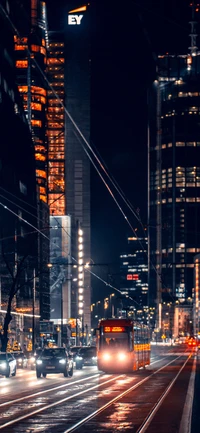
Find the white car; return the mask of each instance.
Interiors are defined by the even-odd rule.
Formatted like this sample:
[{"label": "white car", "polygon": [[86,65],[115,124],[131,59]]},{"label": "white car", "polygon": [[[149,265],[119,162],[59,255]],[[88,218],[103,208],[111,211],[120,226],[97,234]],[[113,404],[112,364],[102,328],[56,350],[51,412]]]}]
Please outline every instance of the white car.
[{"label": "white car", "polygon": [[16,360],[11,353],[1,352],[0,353],[0,375],[3,375],[8,378],[10,375],[15,376],[16,374]]}]

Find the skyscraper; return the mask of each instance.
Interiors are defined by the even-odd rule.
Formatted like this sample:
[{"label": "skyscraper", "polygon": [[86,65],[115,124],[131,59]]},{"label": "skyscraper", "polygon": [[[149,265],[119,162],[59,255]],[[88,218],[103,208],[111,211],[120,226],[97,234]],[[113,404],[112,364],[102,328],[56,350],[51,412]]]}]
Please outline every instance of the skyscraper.
[{"label": "skyscraper", "polygon": [[128,295],[133,298],[135,302],[135,306],[137,309],[142,307],[147,306],[148,288],[148,284],[147,279],[148,275],[147,262],[147,238],[139,237],[128,237],[128,243],[127,247],[126,252],[120,255],[120,275],[121,279],[120,286],[121,291],[124,295]]},{"label": "skyscraper", "polygon": [[[32,326],[34,269],[37,269],[37,232],[33,229],[37,220],[35,170],[33,145],[30,129],[24,112],[23,105],[16,83],[16,75],[14,51],[14,43],[12,22],[14,13],[11,2],[3,1],[0,8],[0,36],[2,42],[0,48],[0,107],[1,123],[0,146],[0,200],[1,204],[0,215],[1,236],[0,249],[0,325],[2,329],[10,295],[13,295],[11,308],[14,313],[9,324],[9,332],[10,342],[17,339],[22,345],[31,341],[33,334],[29,331]],[[39,297],[37,292],[35,299],[35,313],[39,323]],[[27,224],[27,219],[32,228]],[[13,289],[17,292],[11,293]]]},{"label": "skyscraper", "polygon": [[15,48],[15,61],[17,82],[19,91],[22,97],[24,109],[31,130],[34,149],[35,161],[35,170],[37,190],[37,217],[36,224],[38,228],[38,270],[39,272],[37,288],[40,294],[40,309],[41,319],[49,320],[50,314],[49,289],[49,278],[47,265],[49,261],[49,243],[48,239],[49,231],[49,211],[47,203],[47,150],[46,127],[47,85],[44,76],[46,71],[48,38],[47,33],[46,6],[46,2],[38,0],[30,0],[23,3],[19,6],[17,2],[12,5],[14,12],[14,24],[17,30],[14,36]]},{"label": "skyscraper", "polygon": [[[162,55],[158,57],[157,79],[154,83],[149,99],[151,106],[149,144],[149,274],[149,290],[151,303],[157,302],[157,314],[162,299],[185,301],[192,294],[193,282],[194,255],[200,252],[200,133],[199,125],[200,113],[200,54],[197,49],[196,42],[196,23],[194,17],[194,4],[193,7],[191,24],[191,41],[188,53],[181,55]],[[160,327],[158,321],[156,326]]]},{"label": "skyscraper", "polygon": [[[88,141],[90,140],[90,12],[88,4],[80,7],[68,9],[68,22],[65,34],[66,52],[65,72],[66,108],[76,123],[81,132]],[[77,242],[72,243],[72,256],[76,258],[80,267],[80,277],[82,273],[81,270],[83,265],[90,261],[91,254],[90,249],[90,162],[84,150],[85,143],[75,128],[68,116],[66,116],[66,203],[67,213],[71,215],[72,219],[72,228],[73,238],[75,239],[78,228],[82,230],[83,235],[83,250],[78,251],[78,235]],[[90,273],[85,271],[84,276],[83,287],[78,286],[75,296],[77,308],[76,314],[80,315],[84,321],[84,325],[90,328],[91,316],[90,308],[91,300],[91,280]]]},{"label": "skyscraper", "polygon": [[[48,136],[50,140],[49,149],[49,201],[51,212],[61,214],[65,205],[65,214],[71,216],[71,224],[72,260],[75,266],[73,277],[72,285],[71,314],[73,318],[80,317],[82,321],[82,328],[87,325],[86,330],[90,328],[90,315],[91,293],[90,272],[83,267],[91,259],[90,247],[90,162],[84,150],[85,143],[77,129],[77,127],[89,142],[90,136],[90,13],[88,4],[76,7],[76,2],[66,2],[65,7],[61,8],[60,20],[50,20],[50,54],[48,62],[49,78],[54,89],[58,96],[57,98],[49,92],[48,124],[50,125]],[[63,152],[63,126],[65,133],[65,148]],[[63,102],[69,115],[61,107]],[[54,140],[49,137],[54,135]]]}]

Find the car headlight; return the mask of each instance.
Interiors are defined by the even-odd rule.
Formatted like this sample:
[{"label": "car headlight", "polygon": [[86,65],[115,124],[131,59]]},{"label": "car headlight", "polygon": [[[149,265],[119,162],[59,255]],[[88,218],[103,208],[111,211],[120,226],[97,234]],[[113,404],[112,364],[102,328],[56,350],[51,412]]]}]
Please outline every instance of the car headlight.
[{"label": "car headlight", "polygon": [[42,360],[37,360],[36,363],[37,365],[41,365],[42,364]]},{"label": "car headlight", "polygon": [[66,363],[66,359],[63,359],[59,360],[59,363],[64,364]]},{"label": "car headlight", "polygon": [[6,369],[7,367],[7,363],[6,362],[2,362],[1,364],[0,362],[0,368],[2,369]]},{"label": "car headlight", "polygon": [[35,361],[35,357],[34,356],[30,358],[30,362],[34,362]]},{"label": "car headlight", "polygon": [[22,358],[20,358],[19,357],[18,362],[22,362]]},{"label": "car headlight", "polygon": [[93,356],[92,359],[93,360],[97,361],[95,360],[97,360],[97,356]]},{"label": "car headlight", "polygon": [[77,356],[76,359],[77,360],[81,360],[84,359],[80,356]]},{"label": "car headlight", "polygon": [[104,353],[103,355],[103,359],[106,361],[108,361],[111,357],[112,356],[108,353]]},{"label": "car headlight", "polygon": [[125,359],[126,358],[126,354],[122,352],[123,353],[119,353],[118,355],[118,359],[121,361]]}]

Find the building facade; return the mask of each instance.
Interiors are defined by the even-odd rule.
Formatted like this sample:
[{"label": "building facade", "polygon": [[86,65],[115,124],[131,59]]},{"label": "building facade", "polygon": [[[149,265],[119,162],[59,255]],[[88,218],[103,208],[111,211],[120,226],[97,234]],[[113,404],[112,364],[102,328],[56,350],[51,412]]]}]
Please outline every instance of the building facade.
[{"label": "building facade", "polygon": [[[89,6],[83,6],[79,8],[68,9],[68,17],[67,26],[65,34],[66,52],[65,76],[66,94],[66,109],[88,142],[90,141],[90,13]],[[67,213],[72,217],[72,230],[74,241],[72,244],[72,256],[78,261],[78,265],[82,266],[90,261],[91,254],[90,249],[90,163],[88,156],[83,149],[87,146],[68,115],[66,115],[66,205]],[[72,300],[73,304],[76,309],[72,314],[80,316],[86,329],[91,327],[91,314],[90,310],[91,298],[91,277],[90,272],[84,271],[84,281],[83,286],[74,287]],[[79,241],[78,229],[83,231],[83,250],[77,250]],[[77,299],[73,303],[73,297]]]},{"label": "building facade", "polygon": [[19,92],[16,83],[16,75],[14,49],[14,43],[12,23],[14,11],[10,2],[1,2],[0,25],[0,34],[2,43],[0,47],[0,106],[1,122],[0,149],[0,181],[1,207],[0,218],[1,232],[0,255],[0,327],[2,331],[5,314],[8,306],[8,301],[12,291],[15,292],[12,301],[12,319],[9,326],[9,341],[11,348],[14,340],[27,345],[35,339],[32,332],[33,314],[35,326],[39,328],[39,294],[34,295],[34,287],[38,273],[37,250],[37,231],[33,229],[37,222],[37,210],[34,151],[32,137]]},{"label": "building facade", "polygon": [[200,163],[199,119],[200,113],[200,53],[196,51],[194,55],[190,54],[177,56],[167,55],[158,57],[158,74],[151,95],[155,109],[152,113],[150,119],[149,166],[149,277],[150,303],[157,303],[157,313],[162,299],[171,301],[177,299],[183,302],[192,295],[193,281],[194,255],[200,251]]},{"label": "building facade", "polygon": [[121,276],[120,288],[123,294],[132,297],[135,302],[135,307],[138,309],[142,307],[147,307],[148,303],[148,279],[147,256],[147,238],[138,237],[128,237],[127,252],[120,255],[120,278]]},{"label": "building facade", "polygon": [[47,88],[45,77],[47,62],[47,51],[48,43],[46,11],[46,2],[38,0],[30,0],[27,2],[23,2],[21,9],[17,3],[13,5],[14,14],[14,21],[17,31],[14,37],[15,61],[18,89],[21,95],[26,116],[32,135],[32,139],[34,148],[35,164],[35,170],[37,193],[37,218],[35,222],[38,228],[38,288],[40,296],[40,312],[41,320],[48,320],[50,316],[49,283],[49,271],[47,266],[49,261],[49,211],[47,203],[47,149],[46,126]]},{"label": "building facade", "polygon": [[49,149],[49,200],[51,215],[69,215],[71,219],[71,240],[72,262],[74,263],[71,294],[71,318],[77,318],[83,331],[90,329],[91,323],[90,313],[91,295],[91,280],[89,271],[83,266],[90,261],[90,162],[84,150],[85,143],[80,134],[80,131],[89,142],[90,136],[90,15],[89,6],[85,5],[76,7],[76,2],[66,2],[65,6],[60,8],[61,14],[57,21],[53,18],[50,24],[50,44],[48,64],[49,77],[52,87],[49,92],[48,125],[49,125],[48,140],[50,140]]}]

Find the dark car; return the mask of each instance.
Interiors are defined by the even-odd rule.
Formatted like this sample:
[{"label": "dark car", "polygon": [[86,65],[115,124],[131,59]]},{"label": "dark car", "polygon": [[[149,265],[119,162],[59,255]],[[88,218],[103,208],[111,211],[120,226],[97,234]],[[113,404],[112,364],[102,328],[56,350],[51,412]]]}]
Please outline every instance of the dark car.
[{"label": "dark car", "polygon": [[15,352],[12,354],[16,360],[17,368],[27,368],[28,362],[28,360],[26,356],[23,352]]},{"label": "dark car", "polygon": [[41,378],[41,373],[45,378],[47,374],[63,373],[64,377],[72,376],[73,374],[73,360],[66,351],[65,348],[45,348],[40,355],[36,361],[36,374],[37,378]]},{"label": "dark car", "polygon": [[83,359],[83,365],[85,366],[87,365],[94,366],[92,365],[96,366],[97,364],[97,358],[96,351],[96,347],[90,346],[84,346],[86,347],[82,347],[79,352],[79,357],[80,355]]},{"label": "dark car", "polygon": [[74,363],[76,367],[76,369],[82,369],[83,365],[83,358],[80,354],[80,352],[79,354],[81,348],[83,347],[81,346],[74,346],[70,348],[70,353],[72,354]]},{"label": "dark car", "polygon": [[16,360],[11,353],[0,352],[0,375],[3,375],[8,378],[10,375],[15,376],[16,374]]}]

